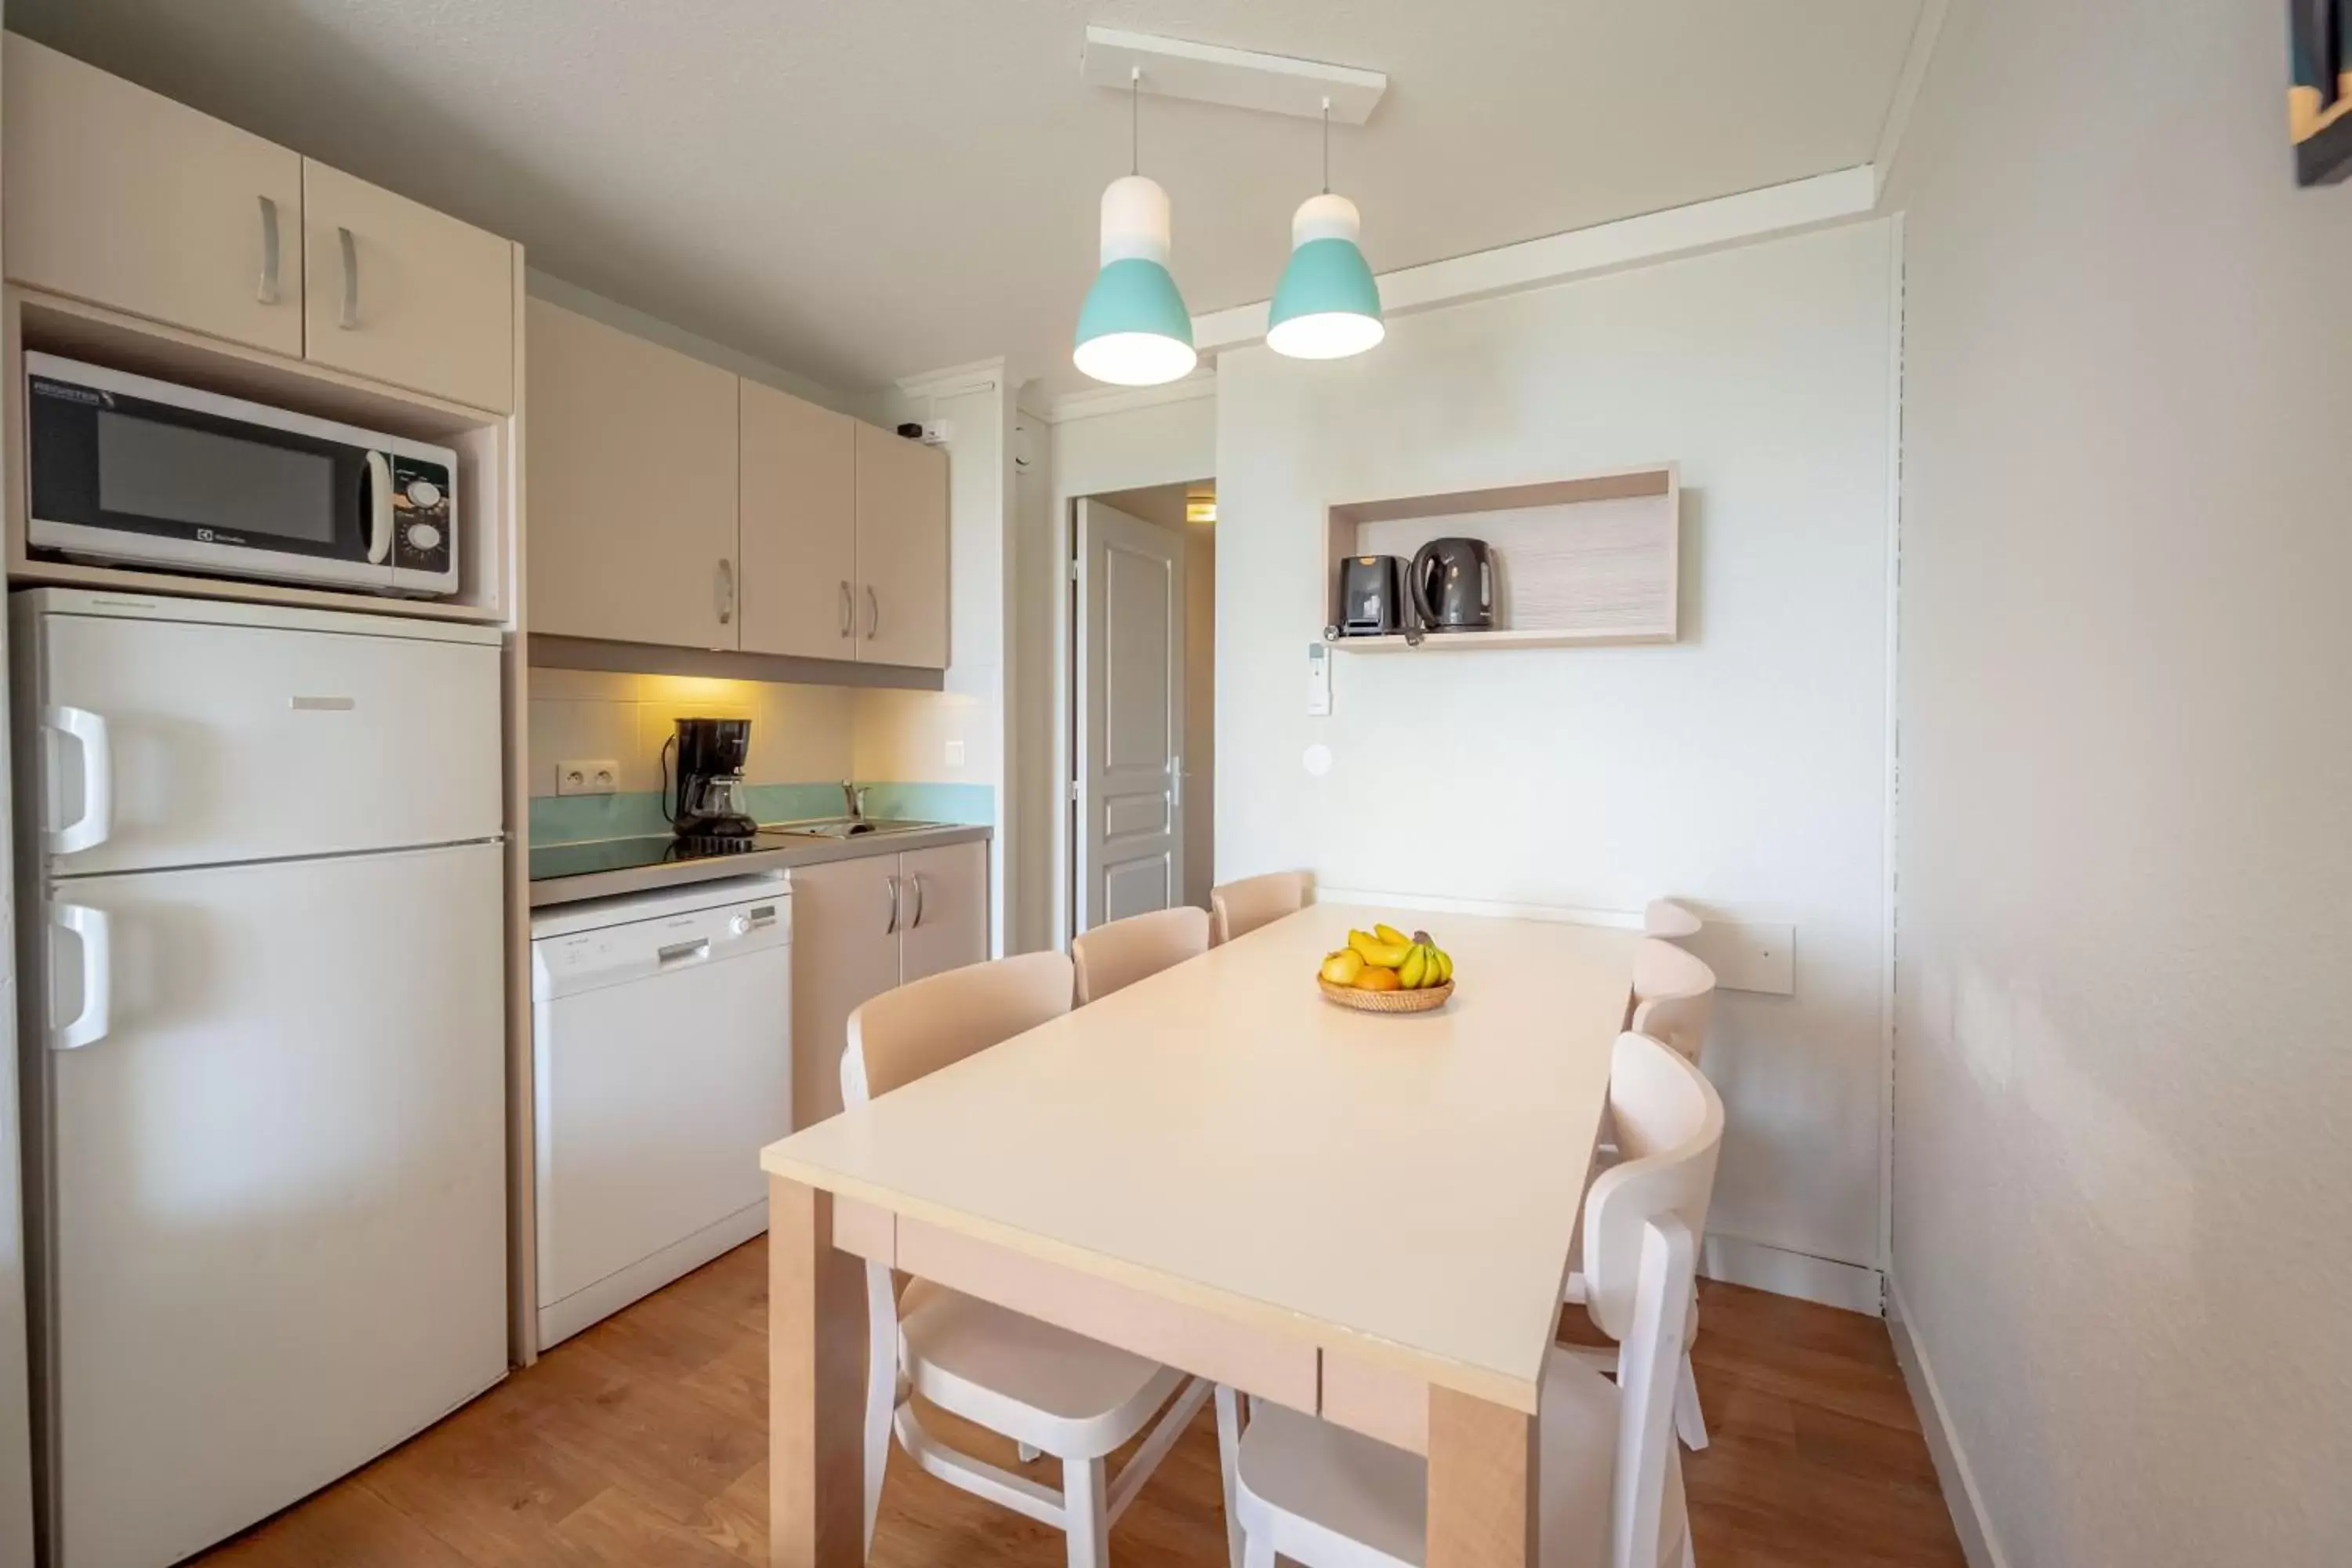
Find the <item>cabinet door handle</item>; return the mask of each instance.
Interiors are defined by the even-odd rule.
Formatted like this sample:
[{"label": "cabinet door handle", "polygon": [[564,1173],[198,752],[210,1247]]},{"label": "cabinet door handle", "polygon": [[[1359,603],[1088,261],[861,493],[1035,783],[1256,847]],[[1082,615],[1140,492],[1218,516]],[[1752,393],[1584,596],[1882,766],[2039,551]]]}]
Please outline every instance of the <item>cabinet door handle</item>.
[{"label": "cabinet door handle", "polygon": [[280,235],[278,206],[274,199],[262,195],[258,198],[262,247],[262,259],[257,292],[258,303],[275,305],[280,301]]},{"label": "cabinet door handle", "polygon": [[915,904],[913,916],[909,923],[910,931],[921,927],[924,913],[926,887],[923,878],[918,875],[910,878],[915,894]]},{"label": "cabinet door handle", "polygon": [[888,913],[885,934],[898,934],[899,928],[901,895],[900,878],[893,877],[887,879],[887,889],[888,903]]},{"label": "cabinet door handle", "polygon": [[359,323],[359,289],[358,261],[354,234],[347,226],[337,228],[342,269],[342,289],[338,325],[341,330],[355,330]]},{"label": "cabinet door handle", "polygon": [[855,616],[853,593],[850,582],[845,579],[840,581],[840,636],[845,638],[855,637]]},{"label": "cabinet door handle", "polygon": [[867,640],[872,640],[877,636],[879,624],[878,597],[872,584],[866,584],[865,591],[868,607],[868,629],[866,635]]},{"label": "cabinet door handle", "polygon": [[722,558],[718,562],[715,594],[718,618],[720,625],[729,625],[733,618],[735,595],[734,573],[731,561]]}]

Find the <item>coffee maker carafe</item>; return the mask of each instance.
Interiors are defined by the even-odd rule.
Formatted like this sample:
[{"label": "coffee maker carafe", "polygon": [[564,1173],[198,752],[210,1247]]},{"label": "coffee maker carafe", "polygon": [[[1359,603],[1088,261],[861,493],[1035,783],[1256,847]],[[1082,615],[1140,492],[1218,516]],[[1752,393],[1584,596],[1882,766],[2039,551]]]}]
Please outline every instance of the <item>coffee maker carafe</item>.
[{"label": "coffee maker carafe", "polygon": [[[664,812],[679,837],[750,838],[757,829],[749,811],[743,772],[748,755],[751,721],[745,719],[679,718],[672,739],[665,743]],[[677,784],[674,801],[671,797],[667,755],[675,749]]]}]

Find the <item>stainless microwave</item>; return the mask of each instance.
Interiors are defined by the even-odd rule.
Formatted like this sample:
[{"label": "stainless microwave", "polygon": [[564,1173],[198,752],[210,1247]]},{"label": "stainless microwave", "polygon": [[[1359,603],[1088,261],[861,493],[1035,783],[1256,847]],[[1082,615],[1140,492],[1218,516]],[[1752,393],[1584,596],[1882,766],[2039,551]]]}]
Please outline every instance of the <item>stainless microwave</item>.
[{"label": "stainless microwave", "polygon": [[31,548],[86,560],[416,596],[448,595],[459,590],[457,455],[450,449],[38,353],[26,353],[28,542]]}]

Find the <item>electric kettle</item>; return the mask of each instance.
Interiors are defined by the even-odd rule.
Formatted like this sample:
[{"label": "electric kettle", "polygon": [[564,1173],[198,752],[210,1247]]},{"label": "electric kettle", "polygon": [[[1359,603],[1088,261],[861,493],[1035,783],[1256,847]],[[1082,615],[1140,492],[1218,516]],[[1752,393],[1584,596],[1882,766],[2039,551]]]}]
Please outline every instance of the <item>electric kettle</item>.
[{"label": "electric kettle", "polygon": [[1420,628],[1433,633],[1494,629],[1496,623],[1493,557],[1486,542],[1468,538],[1443,538],[1431,541],[1417,552],[1406,572],[1407,587]]}]

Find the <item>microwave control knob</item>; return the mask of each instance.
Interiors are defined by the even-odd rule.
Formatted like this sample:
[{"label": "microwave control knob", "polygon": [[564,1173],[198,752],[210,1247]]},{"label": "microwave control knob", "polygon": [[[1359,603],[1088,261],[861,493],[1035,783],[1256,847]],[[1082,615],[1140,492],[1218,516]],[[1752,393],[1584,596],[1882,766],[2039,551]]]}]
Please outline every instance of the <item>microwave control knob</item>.
[{"label": "microwave control knob", "polygon": [[428,523],[417,523],[410,526],[406,533],[407,542],[412,548],[421,552],[428,552],[434,550],[440,544],[442,538],[441,531],[435,525]]},{"label": "microwave control knob", "polygon": [[409,482],[405,489],[406,499],[417,509],[430,509],[439,504],[442,498],[440,488],[432,481],[419,478]]}]

